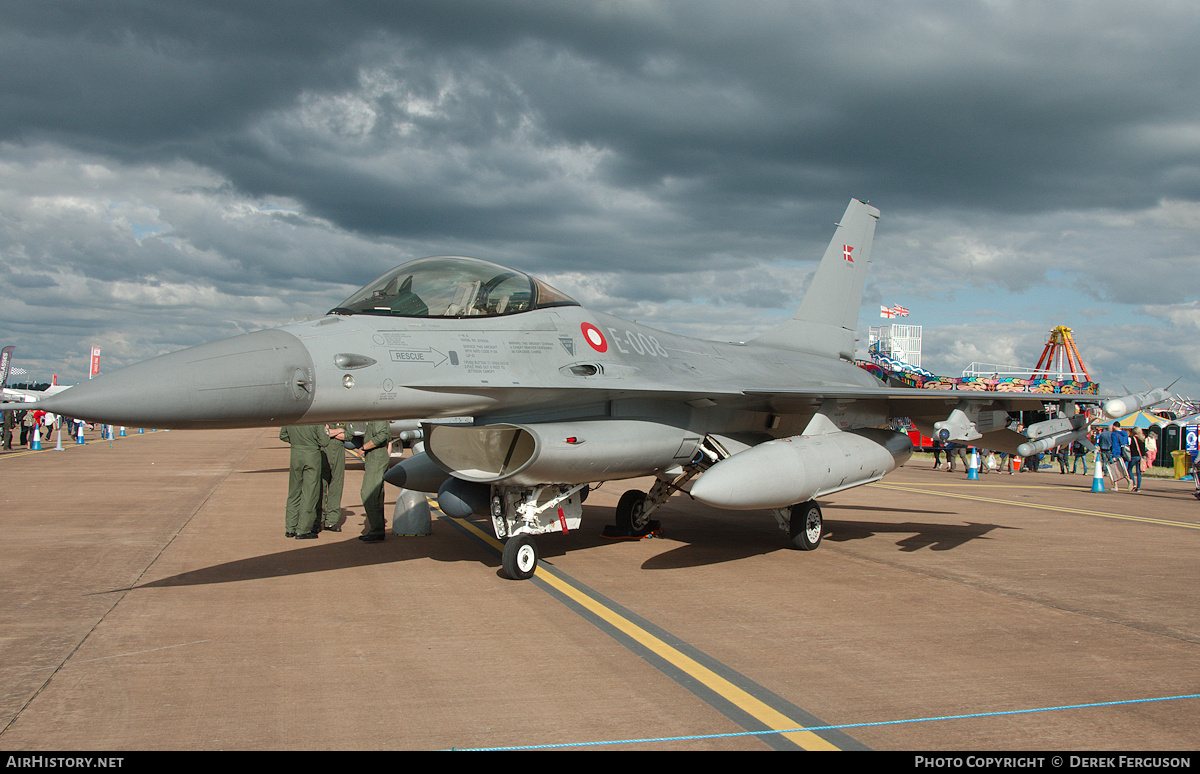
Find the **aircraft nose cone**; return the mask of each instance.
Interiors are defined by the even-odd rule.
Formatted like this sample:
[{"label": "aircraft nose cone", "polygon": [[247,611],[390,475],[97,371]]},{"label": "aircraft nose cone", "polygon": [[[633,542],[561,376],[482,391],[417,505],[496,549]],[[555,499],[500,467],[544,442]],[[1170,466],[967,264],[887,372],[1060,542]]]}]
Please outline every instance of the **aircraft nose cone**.
[{"label": "aircraft nose cone", "polygon": [[170,429],[241,427],[290,424],[301,418],[313,402],[315,370],[310,354],[298,338],[281,330],[266,330],[201,345],[138,363],[74,386],[40,402],[40,408],[74,418],[119,425]]}]

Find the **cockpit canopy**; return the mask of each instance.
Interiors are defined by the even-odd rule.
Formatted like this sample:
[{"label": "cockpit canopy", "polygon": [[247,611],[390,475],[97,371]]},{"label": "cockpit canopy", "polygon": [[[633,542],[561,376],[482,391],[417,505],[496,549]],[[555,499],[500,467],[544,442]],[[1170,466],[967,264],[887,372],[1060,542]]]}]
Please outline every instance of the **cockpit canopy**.
[{"label": "cockpit canopy", "polygon": [[438,256],[410,261],[386,273],[356,293],[330,312],[337,314],[362,314],[407,317],[489,317],[513,314],[541,308],[580,305],[573,299],[530,276],[487,261],[464,257]]}]

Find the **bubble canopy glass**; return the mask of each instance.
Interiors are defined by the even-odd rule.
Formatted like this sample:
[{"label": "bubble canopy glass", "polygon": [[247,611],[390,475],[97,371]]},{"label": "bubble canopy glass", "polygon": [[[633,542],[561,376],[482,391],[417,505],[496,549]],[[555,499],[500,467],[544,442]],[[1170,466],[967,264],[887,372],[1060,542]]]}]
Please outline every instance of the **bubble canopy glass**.
[{"label": "bubble canopy glass", "polygon": [[440,256],[410,261],[386,273],[363,288],[330,312],[336,314],[361,314],[406,317],[490,317],[514,314],[535,309],[559,306],[579,306],[578,302],[529,275],[486,261],[466,257]]}]

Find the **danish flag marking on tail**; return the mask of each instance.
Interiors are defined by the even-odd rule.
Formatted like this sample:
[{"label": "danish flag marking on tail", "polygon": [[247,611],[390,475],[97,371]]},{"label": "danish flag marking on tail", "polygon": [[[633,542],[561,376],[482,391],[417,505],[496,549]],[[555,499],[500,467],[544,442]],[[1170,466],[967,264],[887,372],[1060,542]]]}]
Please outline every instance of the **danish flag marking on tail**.
[{"label": "danish flag marking on tail", "polygon": [[847,262],[854,263],[854,260],[851,254],[854,249],[854,247],[847,245],[843,245],[843,257]]}]

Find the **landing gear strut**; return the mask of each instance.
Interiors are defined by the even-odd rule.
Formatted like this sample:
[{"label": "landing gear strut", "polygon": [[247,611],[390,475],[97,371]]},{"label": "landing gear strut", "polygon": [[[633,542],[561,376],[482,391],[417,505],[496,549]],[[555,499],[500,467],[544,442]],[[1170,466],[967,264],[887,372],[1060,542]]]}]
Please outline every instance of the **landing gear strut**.
[{"label": "landing gear strut", "polygon": [[611,539],[640,539],[658,532],[661,527],[660,522],[650,518],[651,512],[665,501],[665,497],[656,501],[654,491],[660,487],[656,484],[649,494],[636,490],[628,490],[621,496],[615,509],[615,524],[603,527],[602,535]]},{"label": "landing gear strut", "polygon": [[658,532],[661,528],[660,522],[651,518],[652,513],[664,504],[675,491],[701,471],[700,465],[693,463],[673,478],[659,477],[647,493],[636,490],[626,491],[619,500],[615,510],[615,525],[605,526],[603,533],[606,537],[622,539],[639,539]]}]

